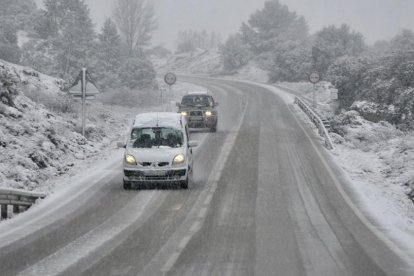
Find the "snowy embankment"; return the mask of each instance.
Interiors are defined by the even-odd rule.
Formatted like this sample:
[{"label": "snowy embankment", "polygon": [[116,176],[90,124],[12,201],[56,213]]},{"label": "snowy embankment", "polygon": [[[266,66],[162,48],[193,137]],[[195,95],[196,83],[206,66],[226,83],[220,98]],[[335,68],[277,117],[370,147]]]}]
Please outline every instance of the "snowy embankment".
[{"label": "snowy embankment", "polygon": [[166,58],[152,57],[152,61],[157,71],[162,73],[171,72],[182,74],[197,75],[216,76],[233,79],[247,80],[259,82],[267,82],[268,78],[267,72],[260,68],[254,60],[251,61],[246,65],[241,68],[230,73],[224,71],[219,50],[215,49],[208,50],[196,49],[194,52],[175,54]]},{"label": "snowy embankment", "polygon": [[22,189],[49,193],[55,191],[56,186],[63,186],[71,184],[67,176],[74,176],[87,169],[99,160],[109,158],[115,149],[117,141],[123,141],[129,126],[136,114],[140,112],[163,110],[173,110],[171,101],[180,99],[181,95],[194,88],[190,86],[181,85],[173,87],[172,93],[166,96],[166,107],[154,106],[145,106],[130,107],[126,106],[104,105],[97,100],[87,102],[86,137],[81,136],[81,105],[79,101],[75,101],[62,91],[65,84],[62,80],[56,79],[39,73],[29,68],[14,65],[0,60],[0,92],[2,101],[0,103],[0,187]]},{"label": "snowy embankment", "polygon": [[[334,116],[332,111],[333,103],[330,98],[330,89],[326,82],[317,87],[316,99],[318,103],[317,108],[318,112],[324,116],[330,117],[333,130],[330,134],[335,145],[335,149],[331,153],[337,164],[345,171],[352,181],[353,188],[359,196],[364,207],[374,218],[378,219],[386,231],[395,232],[395,237],[410,248],[414,248],[414,202],[414,132],[402,132],[389,123],[382,121],[376,123],[366,120],[361,116],[360,112],[367,113],[368,104],[361,102],[354,103],[353,110]],[[306,83],[297,83],[293,84],[284,83],[280,84],[301,93],[311,103],[313,85]],[[302,119],[307,120],[305,115]],[[410,240],[411,244],[407,244]]]},{"label": "snowy embankment", "polygon": [[221,72],[222,70],[220,59],[220,55],[218,50],[208,50],[196,49],[195,51],[188,53],[175,54],[167,58],[157,58],[153,57],[152,60],[158,72],[164,73],[169,72],[189,74],[211,74],[217,72]]},{"label": "snowy embankment", "polygon": [[11,101],[5,100],[0,104],[0,186],[12,188],[49,192],[51,188],[50,181],[54,178],[74,171],[79,165],[79,161],[93,158],[109,146],[123,133],[129,119],[122,113],[117,114],[101,104],[95,103],[88,103],[87,114],[86,138],[80,134],[80,103],[72,100],[67,94],[63,92],[64,81],[43,75],[31,69],[0,61],[0,78],[2,85],[1,90],[4,95],[9,94]]}]

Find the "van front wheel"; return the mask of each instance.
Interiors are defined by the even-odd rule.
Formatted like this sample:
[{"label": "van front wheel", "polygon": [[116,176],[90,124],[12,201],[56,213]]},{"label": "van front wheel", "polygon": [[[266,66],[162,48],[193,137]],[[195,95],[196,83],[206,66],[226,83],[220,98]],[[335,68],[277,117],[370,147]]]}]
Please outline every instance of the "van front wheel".
[{"label": "van front wheel", "polygon": [[130,182],[126,182],[124,179],[123,183],[123,187],[126,191],[127,190],[131,189],[131,183]]},{"label": "van front wheel", "polygon": [[184,189],[188,189],[189,185],[188,186],[189,181],[187,176],[187,179],[185,181],[181,183],[181,188]]}]

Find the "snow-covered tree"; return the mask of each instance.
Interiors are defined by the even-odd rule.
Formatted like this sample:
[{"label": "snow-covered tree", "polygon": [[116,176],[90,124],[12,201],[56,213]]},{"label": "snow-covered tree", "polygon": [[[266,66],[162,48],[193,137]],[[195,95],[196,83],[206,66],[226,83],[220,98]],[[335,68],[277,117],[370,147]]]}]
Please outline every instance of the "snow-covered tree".
[{"label": "snow-covered tree", "polygon": [[251,49],[254,53],[259,54],[270,50],[276,47],[275,41],[298,40],[305,39],[308,35],[308,27],[306,22],[303,17],[298,16],[295,12],[291,12],[286,5],[281,4],[278,0],[270,0],[264,3],[264,8],[255,12],[255,13],[251,15],[247,24],[242,24],[241,31],[246,42],[250,45]]},{"label": "snow-covered tree", "polygon": [[36,6],[33,0],[0,0],[0,59],[15,63],[19,63],[21,54],[21,51],[18,45],[18,30],[26,30],[31,17],[31,14],[36,10]]},{"label": "snow-covered tree", "polygon": [[364,88],[364,73],[369,69],[370,65],[370,61],[366,58],[350,56],[342,56],[335,61],[330,67],[326,75],[326,79],[332,83],[338,90],[338,100],[341,108],[348,109],[353,103],[361,94]]},{"label": "snow-covered tree", "polygon": [[104,90],[109,87],[116,87],[120,85],[118,71],[123,61],[124,57],[122,54],[123,47],[120,35],[118,33],[117,28],[115,24],[112,20],[108,18],[104,23],[101,32],[98,36],[98,40],[96,52],[96,62],[93,70],[96,81],[100,88]]},{"label": "snow-covered tree", "polygon": [[221,38],[219,34],[213,31],[209,32],[205,29],[200,31],[191,29],[189,30],[181,31],[178,33],[177,46],[177,53],[184,53],[191,52],[198,48],[203,50],[216,49],[218,48],[221,42]]},{"label": "snow-covered tree", "polygon": [[8,20],[0,18],[0,59],[15,63],[19,63],[21,54],[20,48],[18,46],[17,34],[17,30],[14,24]]},{"label": "snow-covered tree", "polygon": [[279,42],[277,47],[266,53],[261,56],[260,61],[262,65],[269,73],[269,81],[273,82],[282,81],[286,81],[293,82],[306,80],[308,75],[311,70],[311,52],[310,43],[306,40],[284,40],[286,41]]},{"label": "snow-covered tree", "polygon": [[[94,45],[96,35],[94,31],[94,26],[89,15],[89,9],[84,0],[44,0],[45,9],[39,15],[35,21],[36,25],[34,29],[36,30],[40,42],[29,42],[37,46],[29,48],[32,52],[26,53],[25,56],[31,56],[31,53],[36,52],[40,61],[52,58],[54,62],[53,67],[49,68],[42,68],[42,72],[58,76],[65,79],[70,80],[75,77],[82,67],[87,67],[91,64],[92,52]],[[35,60],[31,60],[32,63],[38,63],[37,67],[41,67],[42,62],[38,62]],[[26,64],[29,61],[24,60]]]},{"label": "snow-covered tree", "polygon": [[156,76],[156,72],[151,61],[143,56],[136,56],[126,59],[119,69],[119,74],[121,82],[122,80],[122,85],[127,87],[131,89],[137,89],[142,88],[153,87],[155,78]]},{"label": "snow-covered tree", "polygon": [[6,19],[9,23],[13,24],[14,28],[22,30],[26,28],[29,23],[30,25],[31,14],[36,11],[37,8],[35,2],[32,0],[0,0],[0,19]]},{"label": "snow-covered tree", "polygon": [[338,28],[333,25],[324,28],[315,35],[314,38],[312,50],[313,67],[323,76],[327,71],[330,65],[334,63],[339,57],[346,56],[356,56],[362,53],[365,49],[364,38],[361,33],[351,31],[348,25],[344,24]]},{"label": "snow-covered tree", "polygon": [[[234,37],[229,40],[229,46],[231,45],[243,53],[244,60],[240,55],[236,55],[237,59],[241,60],[245,63],[244,59],[253,57],[261,67],[269,72],[269,77],[271,81],[285,81],[302,80],[309,69],[309,43],[307,43],[308,33],[308,27],[304,18],[289,10],[287,6],[282,4],[277,0],[268,0],[264,5],[263,9],[257,11],[250,16],[248,23],[243,23],[240,29],[240,34],[236,41]],[[222,58],[223,62],[230,62],[227,67],[235,67],[230,63],[236,59],[227,51],[222,51]]]},{"label": "snow-covered tree", "polygon": [[125,41],[129,54],[132,55],[137,49],[148,45],[151,39],[153,31],[156,29],[156,24],[153,5],[149,0],[117,0],[114,7],[113,13],[116,24]]},{"label": "snow-covered tree", "polygon": [[251,57],[251,54],[249,50],[247,45],[244,43],[242,38],[240,34],[236,34],[230,36],[227,40],[220,48],[220,52],[223,65],[225,70],[230,71],[238,69],[242,66],[247,64]]}]

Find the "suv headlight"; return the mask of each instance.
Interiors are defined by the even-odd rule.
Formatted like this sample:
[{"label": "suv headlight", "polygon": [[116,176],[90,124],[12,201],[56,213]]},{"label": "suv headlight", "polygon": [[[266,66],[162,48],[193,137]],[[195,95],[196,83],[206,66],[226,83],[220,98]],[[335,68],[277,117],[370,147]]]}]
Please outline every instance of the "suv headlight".
[{"label": "suv headlight", "polygon": [[205,114],[207,116],[212,116],[212,112],[210,111],[206,111]]},{"label": "suv headlight", "polygon": [[179,154],[175,156],[172,163],[174,165],[182,164],[185,160],[185,156],[183,154]]},{"label": "suv headlight", "polygon": [[187,116],[189,114],[185,111],[181,111],[181,115],[183,116]]},{"label": "suv headlight", "polygon": [[135,157],[132,155],[126,155],[125,158],[126,163],[130,165],[137,165],[137,163]]}]

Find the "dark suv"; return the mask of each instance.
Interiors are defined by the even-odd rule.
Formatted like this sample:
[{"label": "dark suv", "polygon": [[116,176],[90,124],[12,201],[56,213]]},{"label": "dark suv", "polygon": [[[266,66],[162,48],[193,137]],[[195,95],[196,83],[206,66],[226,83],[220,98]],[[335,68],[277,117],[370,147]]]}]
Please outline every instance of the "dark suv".
[{"label": "dark suv", "polygon": [[181,103],[176,105],[179,107],[178,112],[187,118],[189,128],[208,128],[212,132],[216,132],[217,128],[218,115],[216,107],[218,106],[218,103],[214,101],[213,97],[205,92],[194,92],[183,96]]}]

